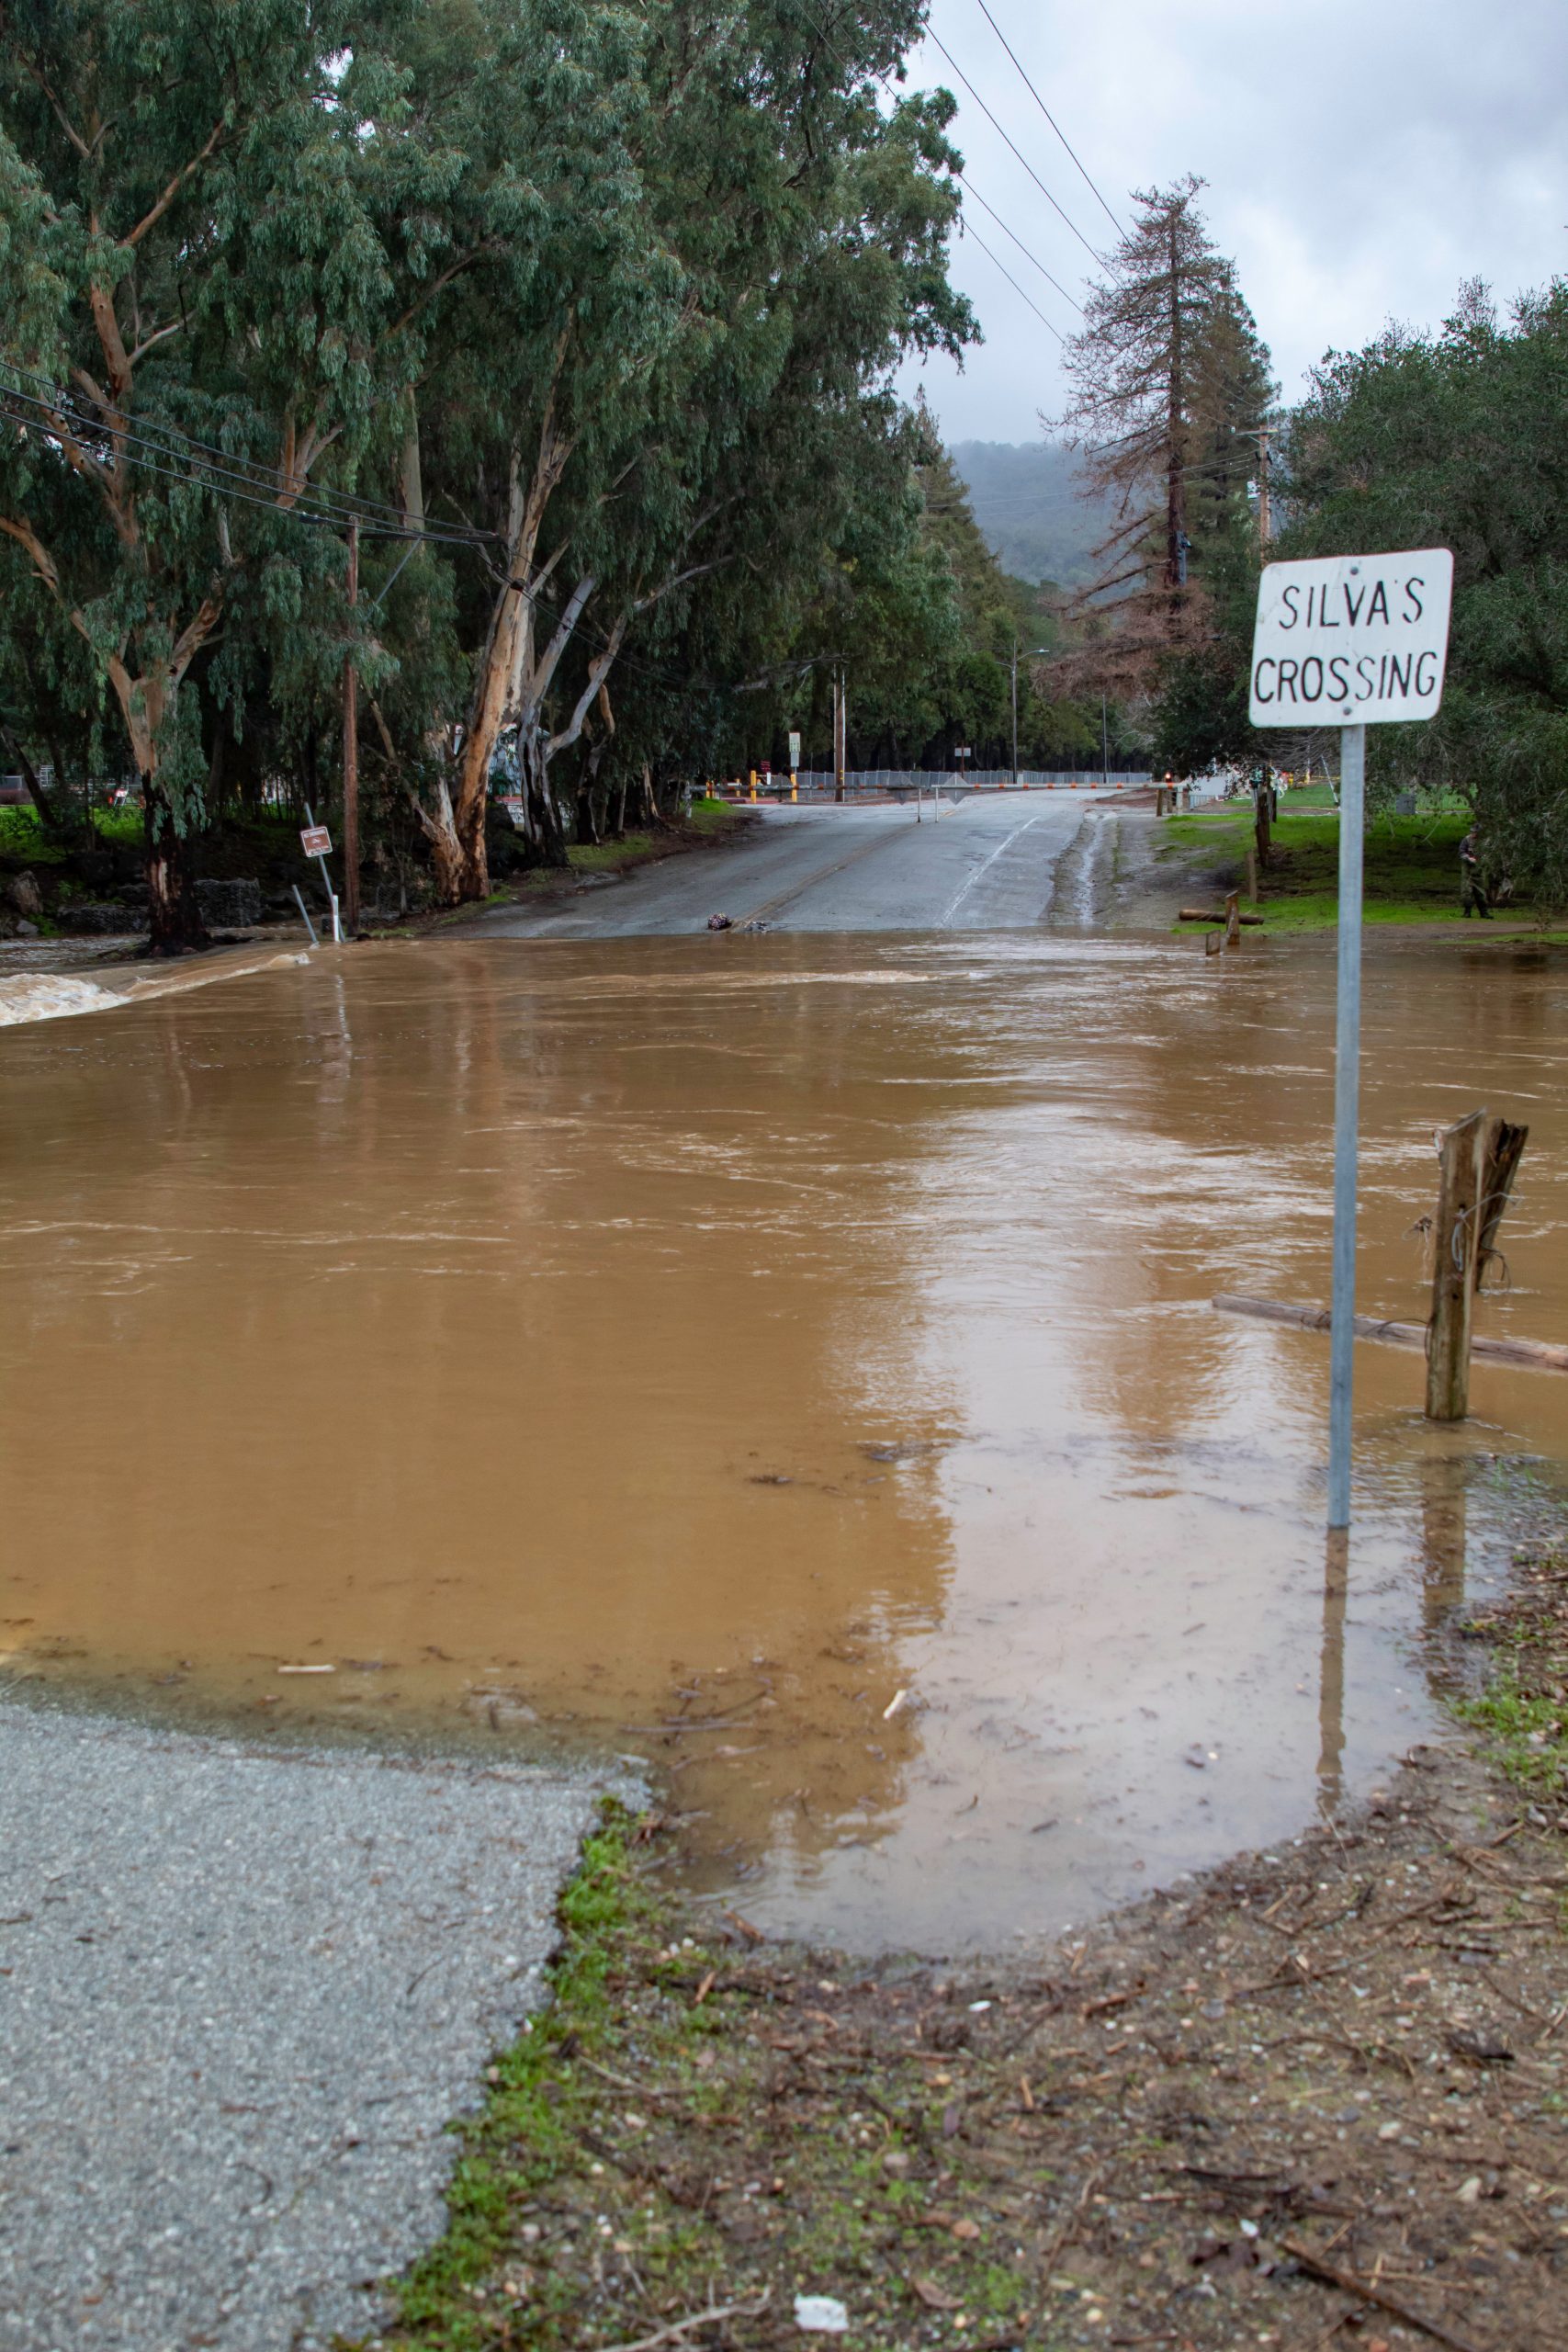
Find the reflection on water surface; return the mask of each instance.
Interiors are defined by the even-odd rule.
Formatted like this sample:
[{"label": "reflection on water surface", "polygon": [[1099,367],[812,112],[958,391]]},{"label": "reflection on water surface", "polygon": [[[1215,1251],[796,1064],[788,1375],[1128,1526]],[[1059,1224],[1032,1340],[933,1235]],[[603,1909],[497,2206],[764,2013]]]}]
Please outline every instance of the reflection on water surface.
[{"label": "reflection on water surface", "polygon": [[[1562,1455],[1568,1387],[1538,1375],[1477,1371],[1478,1425],[1441,1433],[1420,1422],[1418,1359],[1359,1352],[1360,1513],[1347,1574],[1325,1576],[1319,1466],[1327,1344],[1316,1335],[1222,1321],[1204,1304],[1216,1288],[1326,1296],[1332,959],[1318,944],[1271,945],[1207,967],[1189,945],[767,937],[584,945],[402,944],[0,1041],[0,1520],[7,1534],[0,1645],[56,1679],[254,1724],[357,1724],[505,1742],[582,1735],[656,1759],[687,1813],[695,1875],[758,1920],[855,1942],[950,1946],[1058,1924],[1235,1848],[1299,1830],[1322,1783],[1357,1782],[1433,1722],[1418,1645],[1497,1552],[1495,1480],[1474,1453]],[[1362,1305],[1393,1316],[1424,1311],[1414,1220],[1432,1192],[1431,1129],[1485,1098],[1533,1128],[1507,1243],[1515,1289],[1483,1310],[1488,1328],[1568,1334],[1560,1076],[1568,971],[1554,960],[1388,949],[1368,960]]]}]

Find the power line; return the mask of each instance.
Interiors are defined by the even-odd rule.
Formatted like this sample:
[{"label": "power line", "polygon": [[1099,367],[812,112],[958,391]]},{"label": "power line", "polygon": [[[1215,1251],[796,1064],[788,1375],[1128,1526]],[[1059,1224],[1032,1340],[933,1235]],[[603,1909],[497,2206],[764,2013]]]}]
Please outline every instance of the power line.
[{"label": "power line", "polygon": [[[186,450],[197,452],[209,473],[220,474],[247,492],[265,487],[275,470],[258,460],[241,458],[164,420],[138,418],[107,407],[101,413],[118,422],[101,423],[84,413],[74,395],[54,384],[52,380],[5,359],[0,365],[23,382],[41,386],[51,396],[47,402],[24,390],[14,395],[39,409],[47,424],[51,415],[59,415],[78,431],[124,442],[164,457],[178,457]],[[389,503],[305,481],[292,511],[301,511],[301,502],[309,500],[345,522],[356,518],[369,526],[385,521],[405,535],[412,529],[402,510]],[[270,492],[261,503],[276,505],[279,494]],[[492,537],[469,532],[467,537]],[[458,533],[443,534],[455,539]]]},{"label": "power line", "polygon": [[1022,242],[1006,220],[974,186],[965,174],[959,174],[969,194],[978,202],[1059,294],[1082,314],[1082,307],[1076,299],[1045,267]]},{"label": "power line", "polygon": [[1119,234],[1125,236],[1126,232],[1048,107],[1003,33],[986,0],[977,0],[977,4],[1032,97]]},{"label": "power line", "polygon": [[[954,175],[1057,292],[1081,313],[1082,307],[1043,264],[995,208],[979,193],[962,167],[956,167]],[[836,45],[818,18],[807,9],[804,12],[825,46],[848,74],[858,70]],[[1066,340],[1055,324],[1043,314],[998,261],[997,266],[1022,298],[1061,342]],[[889,69],[872,76],[886,89],[889,90]],[[989,249],[972,228],[968,232],[988,255]]]},{"label": "power line", "polygon": [[1099,266],[1104,267],[1104,258],[1083,234],[1020,149],[936,33],[928,25],[925,35],[944,59],[1065,223]]},{"label": "power line", "polygon": [[[394,508],[374,504],[364,514],[326,503],[333,495],[308,484],[291,503],[285,503],[281,493],[258,486],[254,474],[243,474],[231,463],[216,463],[198,454],[192,461],[203,470],[193,472],[153,462],[157,458],[177,458],[183,453],[127,425],[112,429],[112,436],[128,444],[136,468],[186,487],[199,488],[288,517],[340,531],[348,522],[360,522],[367,537],[473,546],[498,535],[474,532],[433,531],[411,523]],[[64,431],[73,429],[93,435],[109,433],[111,429],[94,425],[54,404],[0,385],[0,411],[19,425],[59,442]],[[200,452],[207,445],[197,444],[172,427],[162,427]]]},{"label": "power line", "polygon": [[1065,343],[1066,339],[1021,287],[969,222],[964,222],[965,232],[987,256],[1014,289],[1060,343]]}]

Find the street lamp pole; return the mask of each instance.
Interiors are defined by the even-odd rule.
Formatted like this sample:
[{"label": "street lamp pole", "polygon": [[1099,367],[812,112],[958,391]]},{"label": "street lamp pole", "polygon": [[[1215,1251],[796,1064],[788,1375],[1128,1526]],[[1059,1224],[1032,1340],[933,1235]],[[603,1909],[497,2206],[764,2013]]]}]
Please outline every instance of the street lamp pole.
[{"label": "street lamp pole", "polygon": [[1015,633],[1011,667],[1011,729],[1012,750],[1011,771],[1013,786],[1017,787],[1019,781],[1018,722],[1018,684],[1019,641]]}]

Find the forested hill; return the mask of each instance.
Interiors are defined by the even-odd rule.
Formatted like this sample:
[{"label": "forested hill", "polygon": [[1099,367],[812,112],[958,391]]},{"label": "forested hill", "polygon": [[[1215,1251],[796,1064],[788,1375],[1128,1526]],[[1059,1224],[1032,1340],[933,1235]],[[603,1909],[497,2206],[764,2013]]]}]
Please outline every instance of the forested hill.
[{"label": "forested hill", "polygon": [[1091,552],[1110,528],[1108,511],[1100,502],[1078,497],[1077,460],[1067,448],[1043,441],[1021,445],[966,440],[953,446],[950,456],[969,491],[974,517],[1005,571],[1035,583],[1049,579],[1063,586],[1078,586],[1093,576]]}]

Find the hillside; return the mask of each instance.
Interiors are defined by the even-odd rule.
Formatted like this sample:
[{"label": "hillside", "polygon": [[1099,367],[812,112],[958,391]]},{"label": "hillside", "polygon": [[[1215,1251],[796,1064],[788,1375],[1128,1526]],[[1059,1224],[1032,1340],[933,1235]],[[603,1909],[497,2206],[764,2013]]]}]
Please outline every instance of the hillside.
[{"label": "hillside", "polygon": [[968,490],[976,520],[1006,571],[1034,582],[1049,579],[1065,587],[1081,585],[1093,576],[1091,551],[1104,537],[1111,525],[1105,504],[1078,497],[1077,458],[1063,446],[1043,442],[1021,445],[971,441],[954,444],[950,456]]}]

